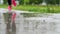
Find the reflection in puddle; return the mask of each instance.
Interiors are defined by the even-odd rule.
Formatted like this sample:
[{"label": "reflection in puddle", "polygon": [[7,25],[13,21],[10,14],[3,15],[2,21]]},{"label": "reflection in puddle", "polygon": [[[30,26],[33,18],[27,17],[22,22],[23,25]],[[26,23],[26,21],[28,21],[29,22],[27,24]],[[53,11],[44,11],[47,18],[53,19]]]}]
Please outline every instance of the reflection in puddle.
[{"label": "reflection in puddle", "polygon": [[[21,14],[21,15],[17,15],[16,20],[15,20],[15,23],[13,23],[13,25],[10,23],[12,26],[11,27],[8,24],[7,25],[3,22],[2,18],[3,19],[2,16],[0,16],[0,21],[2,21],[0,23],[2,23],[0,27],[0,29],[1,31],[0,32],[5,32],[5,33],[1,33],[1,34],[5,34],[6,32],[7,31],[8,34],[60,34],[60,19],[59,20],[57,16],[58,14],[55,15],[55,14],[35,14],[35,15],[34,14]],[[6,27],[8,26],[7,30],[6,30]],[[4,26],[4,30],[2,26]],[[8,29],[10,32],[8,32]],[[56,16],[55,18],[54,16]],[[15,27],[15,26],[17,26]],[[60,15],[60,14],[59,14]],[[55,19],[56,18],[56,19]],[[2,22],[3,22],[3,23]],[[10,28],[10,29],[9,29]],[[11,33],[10,33],[11,32]]]}]

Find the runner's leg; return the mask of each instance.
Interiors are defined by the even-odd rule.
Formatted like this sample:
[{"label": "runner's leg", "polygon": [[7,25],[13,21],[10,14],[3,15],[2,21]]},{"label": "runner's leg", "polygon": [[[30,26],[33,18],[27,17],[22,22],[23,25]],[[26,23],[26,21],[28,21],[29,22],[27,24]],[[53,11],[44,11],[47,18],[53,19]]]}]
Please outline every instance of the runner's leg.
[{"label": "runner's leg", "polygon": [[[7,34],[11,34],[11,30],[10,32],[11,28],[11,16],[12,14],[8,12],[7,15],[7,23],[8,21],[7,26]],[[11,4],[12,6],[11,0],[7,0],[8,2],[8,11],[11,11],[12,7]]]},{"label": "runner's leg", "polygon": [[16,34],[16,24],[15,23],[16,13],[13,13],[12,16],[12,34]]},{"label": "runner's leg", "polygon": [[10,11],[12,9],[12,5],[11,7],[12,3],[12,0],[8,0],[8,10]]}]

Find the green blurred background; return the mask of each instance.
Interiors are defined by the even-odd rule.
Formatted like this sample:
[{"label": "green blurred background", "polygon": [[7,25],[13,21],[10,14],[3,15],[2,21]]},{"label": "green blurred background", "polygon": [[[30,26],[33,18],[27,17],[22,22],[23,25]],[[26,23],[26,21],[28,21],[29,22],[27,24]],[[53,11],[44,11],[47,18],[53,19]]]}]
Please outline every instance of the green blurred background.
[{"label": "green blurred background", "polygon": [[[15,0],[18,1],[18,5],[15,7],[12,8],[15,10],[20,10],[27,11],[34,12],[47,13],[60,13],[60,0]],[[4,3],[0,5],[0,8],[7,8],[8,4],[7,5],[7,0],[3,0],[4,2]]]},{"label": "green blurred background", "polygon": [[[18,3],[21,4],[38,4],[38,5],[42,3],[42,2],[46,2],[47,4],[51,4],[55,5],[60,3],[60,0],[15,0],[20,2]],[[7,2],[7,0],[4,0],[4,4],[8,3]]]}]

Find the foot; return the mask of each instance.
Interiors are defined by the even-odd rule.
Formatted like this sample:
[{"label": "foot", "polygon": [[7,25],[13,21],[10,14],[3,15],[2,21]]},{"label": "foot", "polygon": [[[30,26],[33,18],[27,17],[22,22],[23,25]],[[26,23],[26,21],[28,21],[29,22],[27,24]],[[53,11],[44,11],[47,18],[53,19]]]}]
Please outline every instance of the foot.
[{"label": "foot", "polygon": [[16,13],[13,13],[12,16],[12,21],[14,22],[16,17]]},{"label": "foot", "polygon": [[12,0],[12,3],[15,7],[16,5],[16,1],[14,0]]},{"label": "foot", "polygon": [[8,6],[8,10],[11,11],[12,7],[13,6]]}]

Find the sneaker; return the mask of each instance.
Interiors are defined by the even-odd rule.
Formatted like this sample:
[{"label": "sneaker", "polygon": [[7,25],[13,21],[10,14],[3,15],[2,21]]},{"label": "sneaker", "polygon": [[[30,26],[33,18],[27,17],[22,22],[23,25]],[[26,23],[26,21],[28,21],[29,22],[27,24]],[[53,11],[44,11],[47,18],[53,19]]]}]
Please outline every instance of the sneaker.
[{"label": "sneaker", "polygon": [[8,6],[8,10],[11,11],[12,7],[13,6]]},{"label": "sneaker", "polygon": [[14,0],[12,0],[12,3],[15,7],[16,5],[16,1]]},{"label": "sneaker", "polygon": [[13,13],[12,16],[12,21],[15,21],[16,15],[16,13]]}]

